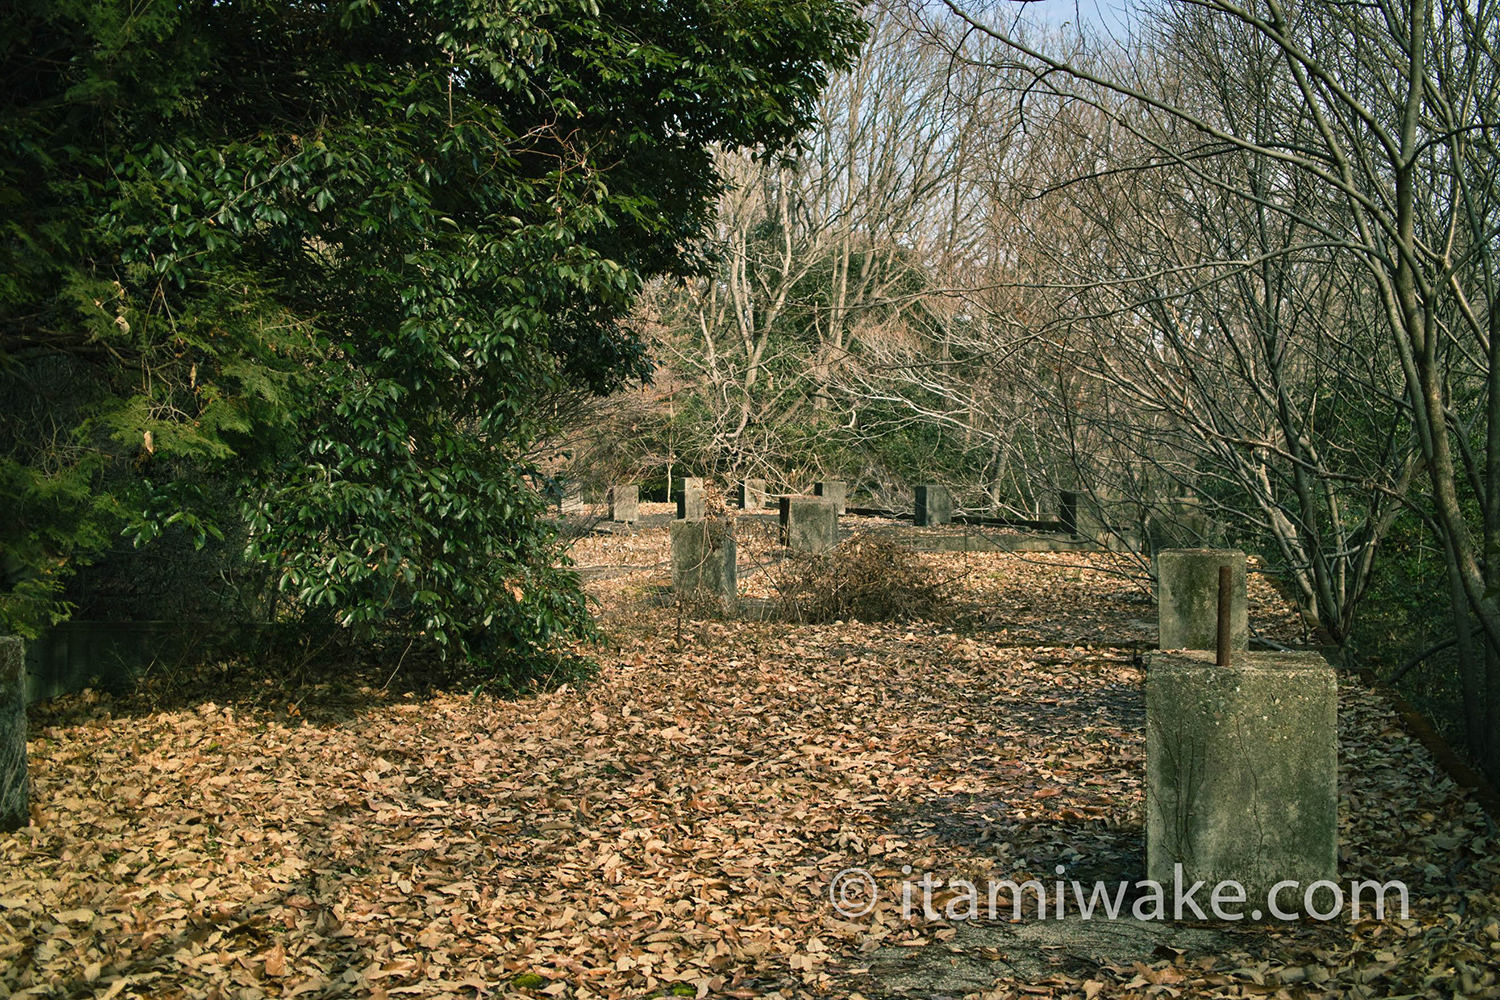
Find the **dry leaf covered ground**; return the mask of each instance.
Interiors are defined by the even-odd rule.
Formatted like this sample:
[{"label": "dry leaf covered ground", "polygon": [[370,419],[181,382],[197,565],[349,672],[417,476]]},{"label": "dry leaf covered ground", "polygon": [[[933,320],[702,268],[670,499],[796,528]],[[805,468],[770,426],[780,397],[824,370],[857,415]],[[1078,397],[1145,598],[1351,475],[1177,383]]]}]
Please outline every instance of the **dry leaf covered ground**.
[{"label": "dry leaf covered ground", "polygon": [[[1143,705],[1137,654],[1103,644],[1148,639],[1153,615],[1134,569],[1118,556],[924,555],[954,592],[950,623],[801,625],[683,618],[659,596],[667,575],[664,532],[654,528],[579,541],[610,635],[596,683],[510,703],[483,695],[394,696],[338,678],[286,690],[275,667],[195,703],[154,710],[87,694],[36,710],[31,751],[37,822],[0,840],[0,996],[244,997],[277,996],[834,997],[1495,996],[1500,947],[1496,846],[1490,821],[1433,766],[1376,695],[1347,680],[1341,698],[1342,878],[1404,879],[1413,891],[1409,919],[1255,926],[1055,924],[905,920],[895,888],[906,866],[941,877],[1015,877],[1133,880],[1142,876]],[[828,902],[829,880],[850,866],[870,870],[881,893],[873,913],[846,920]],[[1295,619],[1268,585],[1255,585],[1252,612],[1267,633],[1294,639]],[[745,535],[744,551],[764,563],[746,573],[745,590],[768,597],[775,590],[775,547]]]}]

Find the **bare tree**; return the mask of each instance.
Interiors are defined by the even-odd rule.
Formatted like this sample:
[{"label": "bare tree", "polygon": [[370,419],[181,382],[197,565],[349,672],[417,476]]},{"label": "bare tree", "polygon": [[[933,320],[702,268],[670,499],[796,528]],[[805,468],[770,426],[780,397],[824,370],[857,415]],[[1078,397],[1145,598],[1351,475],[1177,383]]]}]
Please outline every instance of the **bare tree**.
[{"label": "bare tree", "polygon": [[[1166,416],[1197,431],[1228,475],[1244,480],[1223,390],[1204,381],[1237,367],[1262,403],[1287,414],[1242,443],[1285,466],[1299,514],[1277,537],[1320,577],[1315,598],[1326,607],[1340,601],[1329,585],[1341,570],[1315,568],[1323,556],[1346,554],[1359,539],[1374,539],[1390,508],[1370,504],[1350,532],[1334,503],[1353,491],[1327,488],[1341,480],[1399,500],[1415,468],[1446,556],[1465,682],[1470,744],[1492,775],[1500,772],[1500,395],[1495,392],[1497,224],[1500,220],[1500,176],[1497,172],[1497,5],[1491,0],[1379,0],[1365,5],[1197,0],[1163,3],[1151,11],[1156,29],[1135,58],[1110,63],[1030,42],[1003,23],[950,0],[947,10],[1009,51],[996,73],[1028,72],[1032,92],[1093,107],[1108,119],[1125,158],[1106,148],[1078,180],[1121,170],[1145,172],[1184,209],[1193,200],[1200,219],[1235,237],[1217,248],[1198,239],[1177,259],[1158,257],[1156,287],[1145,295],[1135,279],[1149,270],[1138,258],[1131,283],[1112,292],[1123,310],[1159,339],[1178,369],[1120,371],[1113,384],[1155,379],[1144,398],[1165,399],[1163,380],[1184,380],[1188,391]],[[1383,416],[1358,437],[1364,452],[1349,464],[1309,435],[1324,417],[1339,419],[1362,404]],[[1098,299],[1113,275],[1079,275]],[[1310,373],[1295,352],[1316,344],[1319,370]],[[1156,211],[1150,199],[1131,217],[1138,232]],[[1231,352],[1231,365],[1203,365],[1208,352]],[[1206,301],[1237,301],[1238,317]],[[1177,226],[1194,211],[1160,216]],[[1156,251],[1173,245],[1164,227]],[[1477,643],[1468,641],[1471,620],[1480,627]]]},{"label": "bare tree", "polygon": [[832,81],[822,97],[821,124],[806,137],[796,157],[775,161],[740,155],[721,157],[720,168],[727,185],[719,210],[716,273],[686,288],[663,288],[649,305],[670,333],[662,342],[672,370],[698,386],[693,402],[701,435],[694,447],[706,465],[796,479],[814,471],[798,464],[817,461],[819,449],[806,446],[834,438],[857,445],[866,401],[844,392],[843,372],[862,351],[866,334],[878,344],[894,337],[922,340],[934,327],[935,275],[956,269],[975,255],[983,225],[982,206],[965,188],[977,150],[990,141],[976,124],[987,109],[983,75],[955,65],[946,52],[877,4],[871,11],[872,37],[856,69]]}]

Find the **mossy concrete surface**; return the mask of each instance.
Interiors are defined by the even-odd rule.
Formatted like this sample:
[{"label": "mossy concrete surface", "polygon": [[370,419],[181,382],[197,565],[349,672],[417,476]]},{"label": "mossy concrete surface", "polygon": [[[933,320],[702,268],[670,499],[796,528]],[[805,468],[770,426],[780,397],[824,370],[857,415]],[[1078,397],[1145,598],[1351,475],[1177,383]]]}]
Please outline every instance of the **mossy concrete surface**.
[{"label": "mossy concrete surface", "polygon": [[[1182,864],[1182,884],[1204,880],[1207,894],[1218,882],[1235,881],[1245,889],[1244,914],[1262,908],[1273,884],[1295,879],[1304,889],[1314,881],[1336,878],[1338,823],[1337,750],[1337,682],[1333,667],[1318,653],[1236,653],[1229,667],[1218,666],[1206,650],[1151,654],[1147,661],[1147,877],[1165,886],[1173,885],[1175,865]],[[1279,898],[1282,910],[1300,909],[1301,890]]]},{"label": "mossy concrete surface", "polygon": [[844,481],[830,480],[814,483],[814,495],[829,500],[834,504],[836,513],[842,516],[846,511],[846,500],[847,486]]},{"label": "mossy concrete surface", "polygon": [[832,500],[814,496],[783,496],[780,500],[780,540],[789,550],[815,554],[826,552],[834,548],[838,541],[838,519],[837,508]]},{"label": "mossy concrete surface", "polygon": [[609,498],[610,520],[619,523],[635,523],[639,518],[639,488],[635,485],[617,485],[611,488]]},{"label": "mossy concrete surface", "polygon": [[738,493],[739,507],[744,510],[758,511],[765,507],[767,498],[767,481],[763,478],[749,478],[741,481]]},{"label": "mossy concrete surface", "polygon": [[694,521],[704,519],[704,480],[699,477],[687,477],[682,480],[682,486],[676,497],[677,507],[677,515],[679,519]]},{"label": "mossy concrete surface", "polygon": [[931,526],[951,523],[953,507],[951,495],[947,487],[935,484],[926,484],[915,487],[915,500],[914,523],[918,526]]},{"label": "mossy concrete surface", "polygon": [[24,641],[18,637],[4,636],[0,638],[0,830],[13,830],[25,825],[29,820],[26,732],[26,678]]},{"label": "mossy concrete surface", "polygon": [[672,558],[672,585],[675,593],[718,601],[726,611],[733,611],[737,601],[737,579],[734,522],[731,518],[672,521],[669,528]]},{"label": "mossy concrete surface", "polygon": [[1158,646],[1164,650],[1188,649],[1211,650],[1216,649],[1219,570],[1223,565],[1231,568],[1231,649],[1247,650],[1249,636],[1247,606],[1246,559],[1242,551],[1211,549],[1170,549],[1159,552],[1156,557],[1158,608]]}]

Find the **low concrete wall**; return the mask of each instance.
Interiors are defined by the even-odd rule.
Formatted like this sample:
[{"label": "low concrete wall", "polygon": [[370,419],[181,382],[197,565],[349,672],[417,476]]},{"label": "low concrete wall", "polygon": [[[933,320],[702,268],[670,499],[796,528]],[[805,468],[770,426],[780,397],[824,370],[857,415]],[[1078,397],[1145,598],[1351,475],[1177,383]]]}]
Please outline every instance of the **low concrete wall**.
[{"label": "low concrete wall", "polygon": [[956,534],[931,534],[907,530],[889,535],[916,551],[941,552],[1006,552],[1037,553],[1092,552],[1104,551],[1103,547],[1095,541],[1062,535],[1009,535],[976,533]]}]

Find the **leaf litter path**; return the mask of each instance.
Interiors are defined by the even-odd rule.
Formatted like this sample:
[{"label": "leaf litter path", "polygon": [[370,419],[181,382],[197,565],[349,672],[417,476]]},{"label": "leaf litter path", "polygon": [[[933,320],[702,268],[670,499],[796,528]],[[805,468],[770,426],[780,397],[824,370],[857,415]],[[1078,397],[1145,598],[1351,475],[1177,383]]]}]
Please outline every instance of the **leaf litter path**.
[{"label": "leaf litter path", "polygon": [[[1413,889],[1410,919],[1255,928],[1110,925],[1093,934],[1058,924],[975,925],[903,919],[892,889],[905,865],[943,877],[1052,877],[1057,864],[1081,880],[1141,877],[1142,675],[1128,651],[1003,647],[995,629],[677,621],[665,608],[619,607],[598,682],[517,702],[446,695],[417,700],[365,691],[353,706],[317,712],[318,690],[151,712],[85,695],[37,714],[30,746],[38,824],[0,839],[0,996],[254,997],[265,996],[846,997],[1493,996],[1500,941],[1493,831],[1372,694],[1349,682],[1341,699],[1342,877],[1404,878]],[[955,555],[968,580],[1051,579],[1060,634],[1076,634],[1066,594],[1132,585],[1117,574],[987,555],[988,577]],[[827,902],[828,880],[852,865],[873,871],[883,891],[874,913],[846,921]]]},{"label": "leaf litter path", "polygon": [[[947,619],[970,630],[987,634],[1003,645],[1089,644],[1152,645],[1156,639],[1156,614],[1143,564],[1130,557],[1104,553],[920,553],[920,561],[951,590]],[[668,590],[670,583],[670,543],[661,525],[647,528],[601,525],[601,532],[578,538],[571,551],[605,617],[634,618],[644,598]],[[785,577],[774,514],[732,512],[737,518],[739,593],[750,601],[774,601]],[[1287,645],[1307,640],[1297,613],[1264,574],[1254,571],[1247,580],[1252,634]],[[924,533],[936,536],[971,535],[982,539],[1010,533],[955,525],[920,530],[887,519],[849,515],[839,520],[844,538],[865,534],[909,540]],[[643,503],[641,512],[663,517],[672,505]],[[1258,559],[1250,558],[1251,569],[1258,569]]]}]

